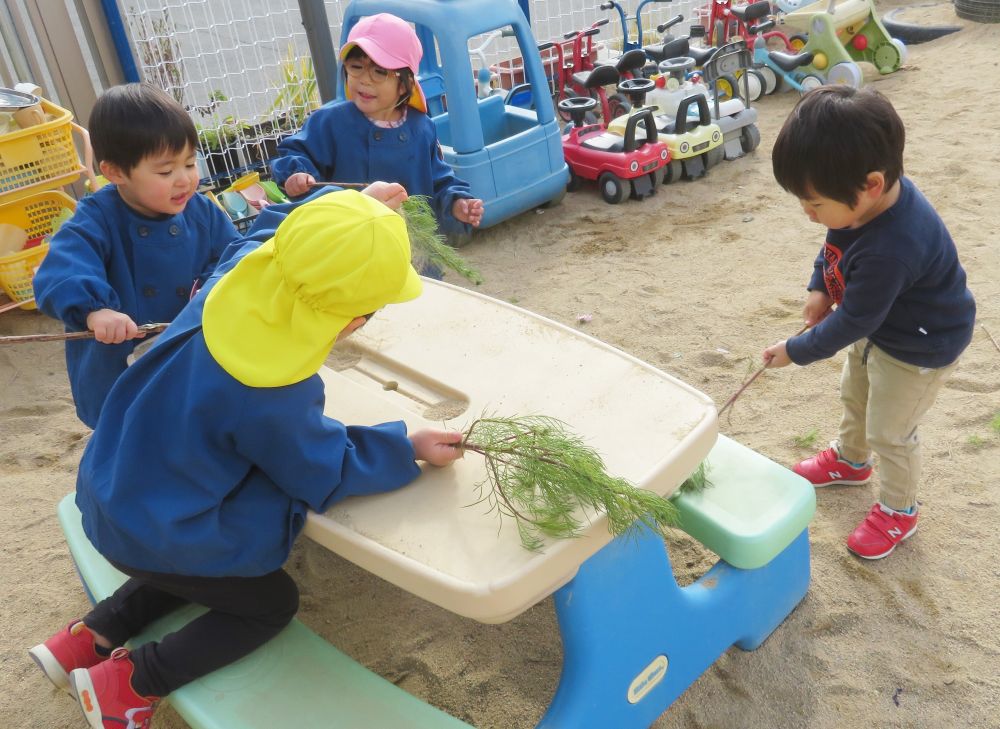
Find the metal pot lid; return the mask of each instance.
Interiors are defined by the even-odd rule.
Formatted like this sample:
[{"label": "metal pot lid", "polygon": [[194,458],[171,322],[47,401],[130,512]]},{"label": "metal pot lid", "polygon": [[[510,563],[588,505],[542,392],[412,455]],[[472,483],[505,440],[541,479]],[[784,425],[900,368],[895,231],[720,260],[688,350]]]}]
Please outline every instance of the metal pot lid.
[{"label": "metal pot lid", "polygon": [[0,88],[0,111],[11,112],[39,103],[39,97],[7,88]]}]

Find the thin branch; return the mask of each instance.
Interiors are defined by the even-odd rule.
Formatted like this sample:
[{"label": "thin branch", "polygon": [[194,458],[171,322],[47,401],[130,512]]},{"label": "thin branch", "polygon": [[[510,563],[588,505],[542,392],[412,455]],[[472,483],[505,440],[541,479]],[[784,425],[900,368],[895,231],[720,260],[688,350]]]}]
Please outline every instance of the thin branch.
[{"label": "thin branch", "polygon": [[[717,412],[720,417],[739,397],[770,365],[769,361],[762,366],[747,380],[740,387],[724,404]],[[793,336],[798,336],[805,332],[809,325],[806,325]]]},{"label": "thin branch", "polygon": [[[37,342],[63,341],[89,339],[94,337],[94,331],[68,332],[53,334],[38,334],[0,337],[0,345],[4,345]],[[146,324],[138,327],[139,332],[145,335],[161,332],[167,328],[168,323]]]},{"label": "thin branch", "polygon": [[981,322],[980,326],[987,335],[994,345],[998,352],[1000,352],[1000,345],[997,341],[985,326]]}]

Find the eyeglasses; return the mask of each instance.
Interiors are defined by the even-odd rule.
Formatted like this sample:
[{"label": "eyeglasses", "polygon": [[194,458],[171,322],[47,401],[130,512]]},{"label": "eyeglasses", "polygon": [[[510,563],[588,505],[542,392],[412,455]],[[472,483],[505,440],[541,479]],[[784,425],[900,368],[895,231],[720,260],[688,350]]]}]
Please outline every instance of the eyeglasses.
[{"label": "eyeglasses", "polygon": [[382,84],[394,78],[398,77],[398,72],[393,70],[389,70],[374,64],[366,64],[353,60],[345,63],[344,68],[347,76],[353,79],[360,79],[363,75],[367,74],[369,80],[375,84]]}]

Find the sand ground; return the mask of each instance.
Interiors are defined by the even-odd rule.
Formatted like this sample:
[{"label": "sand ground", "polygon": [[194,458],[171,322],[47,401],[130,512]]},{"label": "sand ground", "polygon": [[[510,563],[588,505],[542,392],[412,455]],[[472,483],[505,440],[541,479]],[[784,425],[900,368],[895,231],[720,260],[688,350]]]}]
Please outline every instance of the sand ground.
[{"label": "sand ground", "polygon": [[[728,651],[653,725],[659,729],[823,729],[1000,727],[1000,547],[997,484],[1000,479],[1000,352],[987,334],[1000,338],[998,211],[995,197],[1000,181],[1000,130],[990,109],[997,87],[1000,28],[959,21],[946,4],[908,10],[905,19],[958,23],[963,31],[910,49],[909,61],[897,74],[872,80],[896,105],[909,130],[905,169],[937,207],[956,240],[980,309],[975,336],[957,372],[922,425],[926,456],[920,531],[885,562],[866,563],[849,556],[842,542],[873,501],[878,484],[822,490],[811,531],[813,579],[805,600],[762,646],[754,652]],[[463,253],[486,277],[481,291],[580,328],[694,385],[722,403],[757,365],[761,348],[798,330],[804,286],[823,235],[771,178],[769,154],[777,129],[797,99],[789,93],[759,102],[763,143],[753,156],[714,168],[705,180],[666,187],[653,199],[609,207],[590,188],[571,195],[557,208],[530,213],[476,236]],[[531,727],[539,720],[557,684],[562,654],[550,598],[503,626],[487,626],[444,612],[302,539],[289,563],[302,588],[301,619],[348,654],[421,698],[483,729]],[[0,727],[82,727],[73,702],[50,688],[26,655],[26,649],[87,609],[54,514],[55,503],[71,489],[88,432],[74,417],[60,345],[32,344],[0,351]],[[781,463],[792,464],[834,437],[839,417],[840,358],[765,374],[720,422],[720,431]],[[711,556],[680,536],[671,549],[678,574],[687,581],[710,565]],[[57,325],[35,313],[16,311],[0,316],[0,334],[57,331]],[[168,707],[157,716],[156,727],[182,729],[184,723]]]}]

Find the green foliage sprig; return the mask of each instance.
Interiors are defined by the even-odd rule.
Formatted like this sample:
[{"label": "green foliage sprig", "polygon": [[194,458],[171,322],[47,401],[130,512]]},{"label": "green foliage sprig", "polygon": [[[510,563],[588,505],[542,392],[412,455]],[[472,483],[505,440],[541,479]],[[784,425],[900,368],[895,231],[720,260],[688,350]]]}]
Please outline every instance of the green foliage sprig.
[{"label": "green foliage sprig", "polygon": [[515,519],[523,547],[533,551],[542,548],[544,537],[569,538],[578,536],[584,525],[580,516],[580,508],[606,513],[609,531],[616,536],[626,533],[639,522],[661,533],[678,522],[677,510],[673,503],[653,492],[638,488],[626,480],[609,476],[599,454],[569,430],[566,423],[547,416],[520,416],[516,417],[482,417],[474,421],[465,432],[462,448],[481,454],[486,460],[486,480],[476,485],[481,495],[479,503],[485,502],[501,516]]},{"label": "green foliage sprig", "polygon": [[450,246],[446,242],[444,237],[438,231],[436,218],[427,196],[412,195],[403,203],[400,210],[406,222],[409,237],[414,258],[418,261],[433,264],[441,268],[449,268],[476,285],[482,284],[483,280],[479,272],[473,268]]}]

